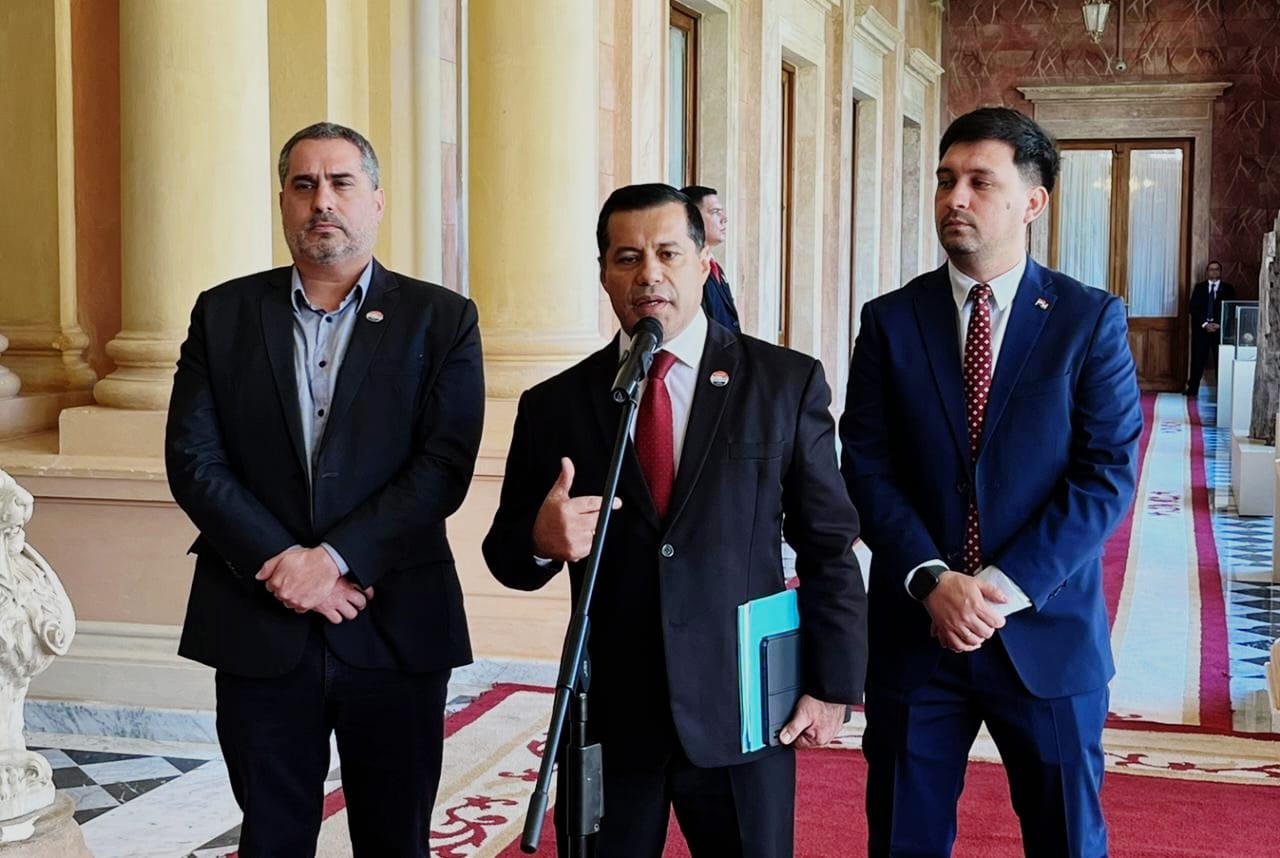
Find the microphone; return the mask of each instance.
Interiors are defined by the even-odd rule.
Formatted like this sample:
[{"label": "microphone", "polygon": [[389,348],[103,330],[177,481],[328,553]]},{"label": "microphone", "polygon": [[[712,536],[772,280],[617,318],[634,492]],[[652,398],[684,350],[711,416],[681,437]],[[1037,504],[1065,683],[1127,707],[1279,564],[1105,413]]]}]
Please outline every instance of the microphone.
[{"label": "microphone", "polygon": [[663,343],[663,330],[660,322],[653,318],[646,316],[638,321],[633,331],[630,348],[625,354],[613,384],[612,395],[615,402],[622,403],[629,399],[635,399],[640,384],[646,376],[652,361],[653,354]]}]

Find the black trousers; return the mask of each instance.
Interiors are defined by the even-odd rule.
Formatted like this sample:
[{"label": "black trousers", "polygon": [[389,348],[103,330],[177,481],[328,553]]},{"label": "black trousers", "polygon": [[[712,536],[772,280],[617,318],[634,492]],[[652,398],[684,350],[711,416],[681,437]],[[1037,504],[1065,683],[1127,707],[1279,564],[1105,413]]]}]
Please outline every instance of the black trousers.
[{"label": "black trousers", "polygon": [[327,648],[320,626],[315,626],[298,666],[284,675],[260,680],[217,671],[217,729],[235,797],[244,814],[239,851],[242,858],[311,858],[315,853],[322,813],[323,787],[330,765],[330,734],[336,735],[350,834],[355,858],[427,858],[430,819],[441,773],[444,707],[450,670],[415,675],[397,670],[366,670],[348,667]]},{"label": "black trousers", "polygon": [[1216,349],[1219,342],[1218,332],[1208,332],[1201,329],[1192,329],[1190,340],[1191,357],[1186,392],[1193,395],[1197,393],[1206,367],[1216,365]]},{"label": "black trousers", "polygon": [[[790,749],[735,767],[697,768],[678,749],[666,760],[656,760],[651,764],[609,765],[607,745],[604,749],[603,789],[605,810],[600,833],[589,838],[589,854],[597,858],[662,858],[671,809],[694,858],[792,858],[794,841],[795,753]],[[564,766],[560,766],[555,813],[558,855],[568,858],[563,811],[566,788]]]}]

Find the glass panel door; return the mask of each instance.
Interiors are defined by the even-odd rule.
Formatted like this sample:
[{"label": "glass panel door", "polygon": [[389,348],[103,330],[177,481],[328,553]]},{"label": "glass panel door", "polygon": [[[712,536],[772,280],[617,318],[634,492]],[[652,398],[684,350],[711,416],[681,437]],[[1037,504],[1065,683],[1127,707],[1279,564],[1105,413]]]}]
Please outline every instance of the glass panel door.
[{"label": "glass panel door", "polygon": [[1110,262],[1113,151],[1109,149],[1073,149],[1062,152],[1055,223],[1058,251],[1058,269],[1087,285],[1111,291]]},{"label": "glass panel door", "polygon": [[1180,257],[1181,253],[1183,153],[1181,149],[1133,149],[1129,154],[1129,177],[1127,270],[1130,314],[1136,317],[1172,317],[1178,315]]}]

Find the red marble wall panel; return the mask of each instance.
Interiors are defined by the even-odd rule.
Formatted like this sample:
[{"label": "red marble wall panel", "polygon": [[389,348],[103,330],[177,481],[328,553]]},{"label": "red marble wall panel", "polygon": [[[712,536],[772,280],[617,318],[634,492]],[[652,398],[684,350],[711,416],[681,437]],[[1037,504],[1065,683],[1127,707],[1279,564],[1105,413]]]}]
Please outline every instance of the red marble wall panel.
[{"label": "red marble wall panel", "polygon": [[[1213,146],[1210,255],[1223,261],[1226,276],[1247,296],[1256,293],[1262,234],[1269,229],[1280,206],[1280,0],[1120,0],[1112,3],[1111,16],[1100,44],[1095,45],[1084,30],[1079,1],[1057,0],[949,0],[943,47],[948,113],[953,117],[979,106],[1001,104],[1032,112],[1016,87],[1027,84],[1117,83],[1140,81],[1226,81],[1233,84],[1216,103]],[[1129,69],[1116,71],[1118,16],[1124,17],[1123,57]]]}]

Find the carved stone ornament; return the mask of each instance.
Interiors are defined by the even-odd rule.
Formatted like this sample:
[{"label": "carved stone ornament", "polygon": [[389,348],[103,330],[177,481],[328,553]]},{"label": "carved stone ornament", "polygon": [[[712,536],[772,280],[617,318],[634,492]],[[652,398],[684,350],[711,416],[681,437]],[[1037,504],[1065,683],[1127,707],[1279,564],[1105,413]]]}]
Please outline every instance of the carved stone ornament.
[{"label": "carved stone ornament", "polygon": [[[17,395],[21,387],[21,381],[17,374],[0,364],[0,399],[10,398]],[[9,348],[9,339],[0,333],[0,355]]]},{"label": "carved stone ornament", "polygon": [[55,656],[66,654],[76,629],[73,607],[59,580],[44,558],[26,542],[24,527],[32,516],[34,497],[0,469],[0,657],[0,821],[12,819],[53,804],[55,796],[51,767],[44,756],[26,749],[23,733],[25,700],[31,678],[48,667]]}]

